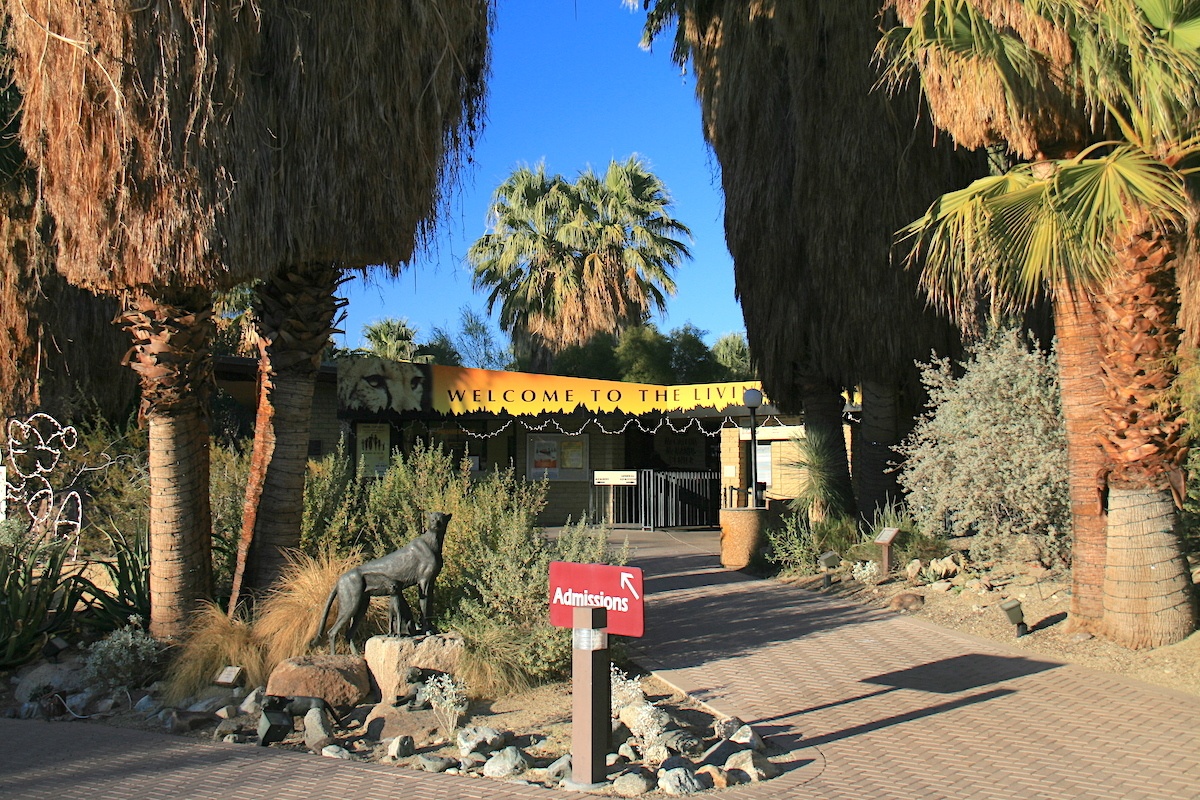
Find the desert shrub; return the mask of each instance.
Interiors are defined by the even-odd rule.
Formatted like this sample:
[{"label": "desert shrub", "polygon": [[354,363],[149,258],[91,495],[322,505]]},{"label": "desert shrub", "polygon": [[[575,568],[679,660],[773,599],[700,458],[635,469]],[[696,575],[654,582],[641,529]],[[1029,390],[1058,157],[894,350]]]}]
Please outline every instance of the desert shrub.
[{"label": "desert shrub", "polygon": [[0,669],[18,666],[32,659],[50,636],[68,625],[71,612],[80,598],[75,569],[66,565],[70,542],[29,535],[27,525],[6,525],[5,535],[0,538]]},{"label": "desert shrub", "polygon": [[936,359],[922,366],[922,380],[930,396],[929,412],[919,420],[912,434],[897,450],[905,456],[899,481],[908,493],[908,509],[922,530],[956,536],[976,536],[972,557],[993,558],[1000,556],[1017,536],[1038,538],[1043,556],[1053,560],[1063,554],[1069,532],[1066,447],[1057,383],[1056,358],[1043,352],[1014,329],[995,331],[971,348],[956,371],[947,359]]},{"label": "desert shrub", "polygon": [[62,491],[74,490],[80,493],[83,508],[81,538],[86,548],[108,552],[111,534],[132,542],[147,535],[149,523],[148,433],[131,419],[120,425],[97,419],[77,424],[78,445],[64,453],[62,472],[64,479]]},{"label": "desert shrub", "polygon": [[[493,546],[475,554],[468,591],[452,614],[448,624],[463,635],[472,658],[488,660],[493,683],[498,686],[540,683],[563,677],[569,669],[571,658],[571,637],[569,629],[549,625],[548,583],[550,561],[575,561],[583,563],[624,563],[626,551],[614,551],[608,546],[606,529],[590,525],[586,519],[567,525],[557,537],[549,538],[531,525],[507,527]],[[491,657],[489,647],[505,637],[510,643],[502,658]],[[481,693],[487,690],[472,682],[472,689]]]},{"label": "desert shrub", "polygon": [[833,516],[809,521],[804,511],[783,516],[782,523],[767,529],[766,533],[769,545],[769,560],[778,565],[783,575],[808,575],[816,573],[818,568],[817,557],[828,551],[834,551],[846,558],[870,558],[872,545],[859,531],[855,521],[849,517]]},{"label": "desert shrub", "polygon": [[510,468],[473,476],[468,461],[457,462],[439,446],[427,447],[419,442],[409,454],[396,453],[387,471],[381,477],[363,476],[355,478],[348,457],[342,449],[312,466],[306,492],[301,547],[309,554],[330,550],[344,554],[358,548],[365,559],[378,557],[396,549],[423,532],[425,512],[443,511],[452,515],[443,547],[444,566],[436,586],[435,608],[455,608],[463,598],[479,594],[470,588],[479,583],[484,565],[480,555],[496,547],[514,531],[534,532],[536,516],[545,505],[546,484],[519,479]]},{"label": "desert shrub", "polygon": [[885,506],[876,508],[869,529],[868,539],[873,542],[884,528],[897,528],[900,532],[893,544],[893,565],[904,565],[913,559],[927,560],[944,556],[949,550],[945,539],[926,534],[920,527],[912,514],[904,503],[890,499]]},{"label": "desert shrub", "polygon": [[[426,511],[443,511],[452,515],[443,547],[444,566],[436,584],[435,611],[440,626],[461,632],[468,648],[461,672],[476,695],[498,694],[562,676],[570,664],[570,633],[548,623],[548,570],[551,560],[624,563],[625,553],[609,551],[607,531],[583,521],[565,527],[557,537],[547,538],[536,524],[536,516],[545,505],[546,483],[522,480],[510,469],[472,475],[468,461],[457,462],[439,446],[429,447],[419,443],[407,454],[396,453],[383,476],[355,478],[344,450],[311,465],[306,493],[302,548],[311,555],[350,553],[361,547],[363,558],[377,557],[396,549],[422,532]],[[322,605],[335,574],[311,605]]]},{"label": "desert shrub", "polygon": [[858,582],[866,584],[876,584],[882,579],[882,573],[878,562],[871,560],[869,561],[860,561],[855,563],[851,570],[852,577]]},{"label": "desert shrub", "polygon": [[837,452],[845,443],[820,430],[808,429],[804,435],[792,437],[791,441],[795,457],[787,465],[799,473],[797,495],[789,504],[792,509],[804,513],[813,523],[823,520],[845,505],[836,465],[844,462],[844,452]]},{"label": "desert shrub", "polygon": [[631,676],[615,664],[610,664],[610,699],[611,713],[615,717],[621,709],[627,706],[646,702],[646,696],[642,684],[642,676]]},{"label": "desert shrub", "polygon": [[468,708],[466,685],[449,674],[442,673],[433,676],[425,682],[425,696],[432,707],[444,734],[452,738],[462,715]]},{"label": "desert shrub", "polygon": [[783,575],[806,575],[815,573],[817,569],[817,551],[812,532],[805,518],[800,514],[793,513],[784,516],[780,524],[769,527],[766,531],[769,548],[768,559],[779,567]]},{"label": "desert shrub", "polygon": [[106,691],[117,688],[134,689],[150,684],[161,673],[163,646],[147,633],[141,626],[141,618],[134,616],[129,619],[126,625],[111,632],[88,647],[83,674],[84,679],[88,685],[101,691]]}]

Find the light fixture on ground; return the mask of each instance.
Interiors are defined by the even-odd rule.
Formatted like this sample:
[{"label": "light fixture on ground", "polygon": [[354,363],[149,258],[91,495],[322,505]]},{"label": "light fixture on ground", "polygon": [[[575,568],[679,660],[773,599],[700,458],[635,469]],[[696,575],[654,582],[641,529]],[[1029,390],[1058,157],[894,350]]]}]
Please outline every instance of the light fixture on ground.
[{"label": "light fixture on ground", "polygon": [[760,390],[752,388],[744,392],[743,401],[750,414],[750,471],[751,479],[749,503],[749,507],[758,508],[757,442],[756,427],[756,415],[763,402],[763,395]]},{"label": "light fixture on ground", "polygon": [[1019,637],[1026,635],[1029,631],[1028,627],[1024,620],[1023,611],[1020,601],[1014,598],[1005,601],[1000,604],[1000,608],[1005,612],[1010,623],[1016,625],[1016,636]]},{"label": "light fixture on ground", "polygon": [[839,565],[841,561],[840,555],[834,551],[827,551],[818,557],[818,562],[823,572],[822,580],[823,588],[830,588],[832,581],[831,576],[829,571]]}]

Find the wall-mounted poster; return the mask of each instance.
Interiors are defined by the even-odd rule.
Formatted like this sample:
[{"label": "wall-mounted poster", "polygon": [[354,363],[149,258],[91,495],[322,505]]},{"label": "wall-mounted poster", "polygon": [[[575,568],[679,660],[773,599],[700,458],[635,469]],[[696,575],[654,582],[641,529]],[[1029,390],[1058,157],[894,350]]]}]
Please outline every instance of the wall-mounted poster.
[{"label": "wall-mounted poster", "polygon": [[534,434],[529,437],[527,455],[527,474],[531,479],[566,480],[588,480],[588,439],[587,435],[571,436],[559,434]]},{"label": "wall-mounted poster", "polygon": [[391,426],[387,423],[368,423],[360,422],[355,425],[356,439],[356,462],[365,475],[381,476],[386,472],[390,463],[391,448],[390,441]]}]

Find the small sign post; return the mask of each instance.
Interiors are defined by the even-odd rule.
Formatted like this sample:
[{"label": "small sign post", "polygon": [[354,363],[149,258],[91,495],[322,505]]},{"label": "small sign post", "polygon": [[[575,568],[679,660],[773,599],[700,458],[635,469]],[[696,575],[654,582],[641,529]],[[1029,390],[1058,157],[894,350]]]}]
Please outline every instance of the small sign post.
[{"label": "small sign post", "polygon": [[890,527],[892,528],[883,528],[875,540],[876,544],[880,545],[881,551],[881,570],[884,577],[890,574],[891,568],[891,546],[900,532],[899,528]]},{"label": "small sign post", "polygon": [[605,783],[606,757],[610,747],[611,731],[610,719],[611,691],[608,633],[641,637],[644,629],[642,571],[637,568],[553,561],[550,566],[550,621],[555,626],[572,628],[573,695],[572,706],[572,776],[567,788],[579,790],[597,788]]}]

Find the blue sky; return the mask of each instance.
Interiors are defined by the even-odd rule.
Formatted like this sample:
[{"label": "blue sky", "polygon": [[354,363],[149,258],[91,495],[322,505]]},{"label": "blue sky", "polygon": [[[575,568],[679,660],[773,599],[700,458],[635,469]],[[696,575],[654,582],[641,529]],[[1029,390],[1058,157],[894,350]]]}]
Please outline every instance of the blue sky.
[{"label": "blue sky", "polygon": [[663,40],[649,53],[638,47],[645,12],[625,8],[619,0],[499,0],[493,40],[493,59],[485,129],[434,242],[395,280],[378,271],[365,281],[356,277],[341,288],[349,302],[338,345],[360,346],[363,325],[385,317],[406,317],[426,339],[437,325],[456,331],[460,308],[467,305],[483,313],[486,295],[473,292],[465,255],[471,243],[485,232],[487,206],[493,191],[517,165],[545,161],[548,170],[571,178],[588,165],[602,173],[610,161],[638,152],[665,184],[674,200],[673,215],[693,230],[693,258],[676,271],[677,294],[668,300],[666,315],[653,320],[665,331],[689,322],[708,333],[708,343],[726,333],[745,329],[740,309],[734,298],[732,262],[724,243],[721,194],[715,159],[704,143],[693,81],[671,62],[669,41]]}]

